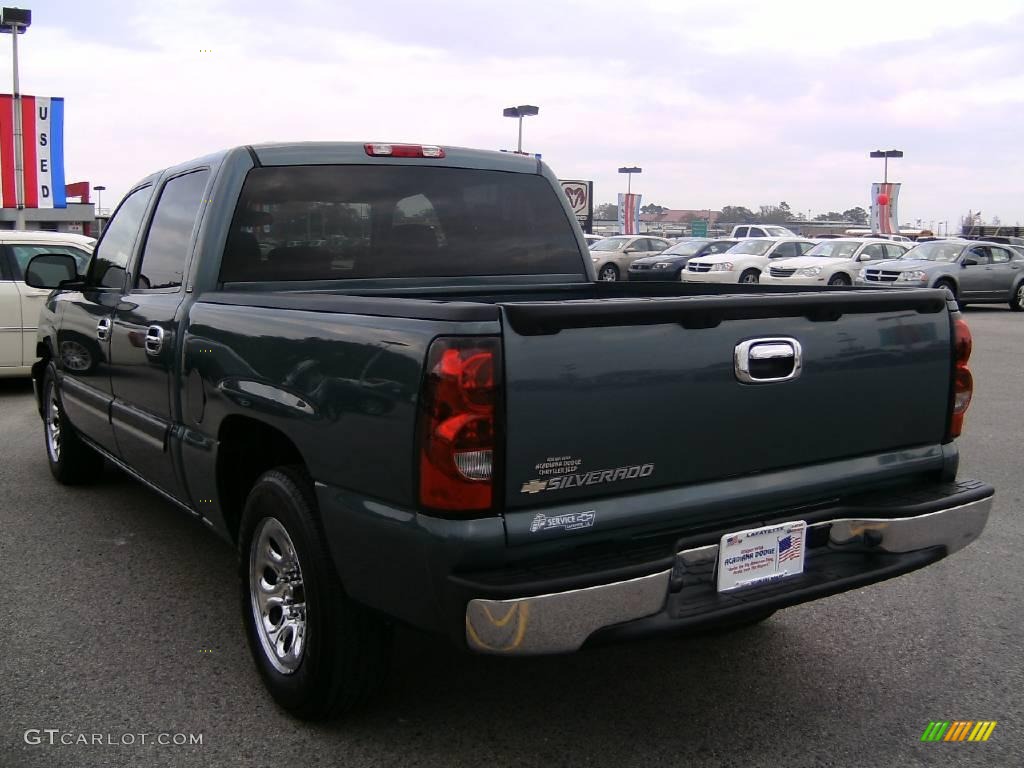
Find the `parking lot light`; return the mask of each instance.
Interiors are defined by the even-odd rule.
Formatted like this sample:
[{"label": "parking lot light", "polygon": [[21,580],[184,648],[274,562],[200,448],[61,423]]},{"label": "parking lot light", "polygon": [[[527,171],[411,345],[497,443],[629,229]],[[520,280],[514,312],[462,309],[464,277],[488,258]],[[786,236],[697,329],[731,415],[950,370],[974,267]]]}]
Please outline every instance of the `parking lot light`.
[{"label": "parking lot light", "polygon": [[539,107],[531,105],[520,105],[518,106],[505,108],[503,111],[503,116],[518,119],[518,132],[517,153],[522,153],[522,132],[523,118],[525,117],[538,115],[539,111]]}]

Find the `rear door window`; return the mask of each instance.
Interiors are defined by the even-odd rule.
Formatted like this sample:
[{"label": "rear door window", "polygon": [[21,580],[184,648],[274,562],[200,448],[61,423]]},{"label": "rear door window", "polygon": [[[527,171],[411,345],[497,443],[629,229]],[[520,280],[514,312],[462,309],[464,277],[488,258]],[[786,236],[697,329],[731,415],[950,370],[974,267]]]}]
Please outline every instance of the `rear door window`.
[{"label": "rear door window", "polygon": [[255,168],[248,173],[234,217],[220,268],[222,282],[313,280],[401,277],[444,277],[551,274],[585,277],[583,260],[573,227],[551,185],[543,176],[510,172],[414,165],[372,165],[364,166],[287,166]]},{"label": "rear door window", "polygon": [[208,170],[200,170],[170,179],[163,188],[147,235],[135,284],[137,289],[176,289],[181,287],[192,241],[192,235],[202,203],[209,174]]},{"label": "rear door window", "polygon": [[749,228],[747,227],[740,227],[735,231],[734,237],[740,238],[744,238],[748,236]]}]

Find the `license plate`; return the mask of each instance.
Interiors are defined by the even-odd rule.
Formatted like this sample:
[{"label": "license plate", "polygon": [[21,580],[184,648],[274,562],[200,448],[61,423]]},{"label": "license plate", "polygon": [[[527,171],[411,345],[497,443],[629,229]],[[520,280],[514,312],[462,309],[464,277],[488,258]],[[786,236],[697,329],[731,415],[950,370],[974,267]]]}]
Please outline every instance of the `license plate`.
[{"label": "license plate", "polygon": [[806,521],[794,521],[727,534],[720,540],[717,576],[717,590],[722,592],[751,587],[802,573],[804,569]]}]

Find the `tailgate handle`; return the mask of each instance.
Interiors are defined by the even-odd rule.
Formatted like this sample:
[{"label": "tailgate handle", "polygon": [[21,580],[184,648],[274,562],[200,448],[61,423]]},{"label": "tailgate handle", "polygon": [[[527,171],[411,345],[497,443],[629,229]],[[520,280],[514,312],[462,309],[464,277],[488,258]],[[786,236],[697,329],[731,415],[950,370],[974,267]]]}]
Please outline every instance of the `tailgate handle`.
[{"label": "tailgate handle", "polygon": [[751,384],[774,383],[789,381],[798,377],[802,368],[802,348],[797,340],[790,338],[762,338],[742,342],[735,347],[735,375],[740,382]]}]

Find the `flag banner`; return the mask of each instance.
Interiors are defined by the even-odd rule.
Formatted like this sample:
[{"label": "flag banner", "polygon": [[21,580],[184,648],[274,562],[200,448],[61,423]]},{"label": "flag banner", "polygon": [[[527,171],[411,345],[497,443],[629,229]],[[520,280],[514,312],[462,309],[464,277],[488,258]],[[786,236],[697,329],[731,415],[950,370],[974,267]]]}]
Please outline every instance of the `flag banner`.
[{"label": "flag banner", "polygon": [[628,194],[620,193],[618,196],[618,223],[621,234],[628,235],[633,235],[638,234],[638,227],[640,216],[641,194]]},{"label": "flag banner", "polygon": [[899,230],[897,206],[900,187],[900,183],[873,183],[872,188],[872,196],[870,226],[873,233],[898,234]]},{"label": "flag banner", "polygon": [[[27,208],[66,208],[63,145],[63,131],[64,105],[63,98],[49,97],[21,96],[23,165],[24,171],[24,196],[23,205]],[[17,207],[14,138],[14,118],[15,100],[10,94],[1,94],[0,99],[0,191],[3,207],[12,208]]]}]

